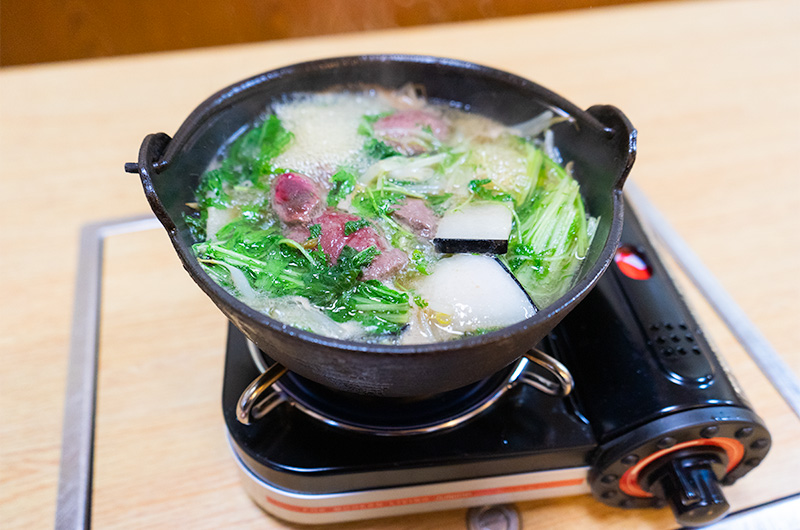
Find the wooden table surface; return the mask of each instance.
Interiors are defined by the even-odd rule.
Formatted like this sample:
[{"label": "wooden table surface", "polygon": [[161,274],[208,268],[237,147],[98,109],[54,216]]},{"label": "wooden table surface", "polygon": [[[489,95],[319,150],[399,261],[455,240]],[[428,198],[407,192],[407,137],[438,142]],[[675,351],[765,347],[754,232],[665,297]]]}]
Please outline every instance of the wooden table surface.
[{"label": "wooden table surface", "polygon": [[[639,130],[639,156],[630,178],[661,211],[796,374],[800,373],[800,228],[800,173],[797,160],[800,134],[800,4],[795,0],[654,3],[460,24],[0,70],[0,168],[3,185],[0,242],[0,338],[3,366],[0,376],[0,527],[41,528],[54,524],[63,408],[80,227],[89,222],[149,212],[137,176],[122,173],[123,162],[134,161],[142,138],[149,132],[174,133],[187,114],[210,93],[242,78],[286,64],[326,56],[391,52],[452,56],[505,69],[537,81],[583,107],[607,102],[622,108]],[[159,528],[285,527],[253,505],[240,487],[226,440],[219,406],[226,321],[183,272],[162,229],[111,237],[107,240],[101,338],[93,516],[96,527]],[[726,493],[735,511],[800,491],[800,421],[711,311],[700,303],[698,310],[716,344],[775,437],[768,459]],[[669,510],[629,512],[605,507],[587,496],[519,503],[524,528],[674,528]],[[464,510],[351,524],[349,528],[464,528]]]}]

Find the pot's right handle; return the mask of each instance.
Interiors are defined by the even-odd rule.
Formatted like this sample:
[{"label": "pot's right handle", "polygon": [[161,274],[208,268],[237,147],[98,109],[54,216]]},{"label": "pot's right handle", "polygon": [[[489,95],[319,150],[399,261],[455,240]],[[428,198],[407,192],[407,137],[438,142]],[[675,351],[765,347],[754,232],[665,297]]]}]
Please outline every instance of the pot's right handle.
[{"label": "pot's right handle", "polygon": [[637,149],[637,131],[624,113],[616,107],[611,105],[596,105],[589,108],[586,112],[599,121],[604,128],[604,132],[608,135],[609,139],[614,145],[615,150],[623,157],[622,164],[622,169],[614,185],[616,189],[621,190],[628,175],[635,161]]},{"label": "pot's right handle", "polygon": [[529,371],[524,372],[520,378],[520,381],[533,387],[544,393],[555,396],[563,397],[567,395],[571,392],[574,385],[574,381],[572,376],[567,367],[551,356],[538,349],[534,348],[527,352],[524,356],[527,360],[540,366],[546,370],[553,378],[549,379],[537,373]]}]

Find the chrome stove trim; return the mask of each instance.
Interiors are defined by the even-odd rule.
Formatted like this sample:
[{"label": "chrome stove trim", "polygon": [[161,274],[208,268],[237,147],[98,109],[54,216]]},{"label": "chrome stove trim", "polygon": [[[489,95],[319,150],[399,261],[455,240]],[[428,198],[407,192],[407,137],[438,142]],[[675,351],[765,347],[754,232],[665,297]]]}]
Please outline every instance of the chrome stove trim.
[{"label": "chrome stove trim", "polygon": [[114,235],[152,229],[160,226],[155,217],[150,215],[103,221],[86,225],[81,229],[74,299],[72,327],[64,408],[55,525],[56,529],[82,529],[91,527],[91,508],[96,400],[103,262],[103,243],[106,238]]},{"label": "chrome stove trim", "polygon": [[238,453],[234,442],[228,433],[228,442],[245,490],[255,503],[265,511],[285,521],[303,524],[325,524],[372,519],[383,517],[496,504],[505,504],[545,498],[587,494],[591,492],[587,479],[590,466],[533,471],[507,475],[481,477],[449,481],[347,491],[334,493],[307,493],[284,489],[270,482],[249,468]]}]

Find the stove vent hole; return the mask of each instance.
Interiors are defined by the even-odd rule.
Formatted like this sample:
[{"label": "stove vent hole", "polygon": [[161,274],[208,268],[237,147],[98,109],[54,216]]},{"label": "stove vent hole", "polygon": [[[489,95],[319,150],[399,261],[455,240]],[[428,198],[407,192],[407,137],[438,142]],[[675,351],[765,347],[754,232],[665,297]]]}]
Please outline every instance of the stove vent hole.
[{"label": "stove vent hole", "polygon": [[684,381],[692,381],[698,384],[705,384],[713,378],[713,370],[703,354],[702,343],[685,322],[656,321],[645,324],[648,345],[652,353],[667,373]]},{"label": "stove vent hole", "polygon": [[678,323],[670,322],[654,322],[646,326],[648,337],[648,344],[654,347],[656,352],[660,357],[667,358],[677,358],[689,355],[701,355],[702,351],[696,344],[696,339],[686,323],[682,322]]}]

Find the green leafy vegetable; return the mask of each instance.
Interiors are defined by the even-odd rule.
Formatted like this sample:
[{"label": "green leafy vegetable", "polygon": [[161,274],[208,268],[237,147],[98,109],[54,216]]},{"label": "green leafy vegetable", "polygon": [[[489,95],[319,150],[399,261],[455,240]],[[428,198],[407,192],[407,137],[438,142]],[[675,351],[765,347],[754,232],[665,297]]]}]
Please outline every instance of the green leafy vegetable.
[{"label": "green leafy vegetable", "polygon": [[406,195],[397,191],[378,188],[367,188],[355,195],[352,204],[353,208],[365,218],[387,217],[393,207],[401,202],[405,199]]},{"label": "green leafy vegetable", "polygon": [[407,293],[398,292],[385,286],[376,280],[368,280],[359,283],[351,290],[338,299],[336,305],[329,313],[332,318],[340,322],[354,320],[360,323],[366,328],[375,332],[391,334],[397,333],[408,323],[410,306]]},{"label": "green leafy vegetable", "polygon": [[374,133],[374,124],[379,120],[384,117],[388,116],[392,114],[392,112],[384,112],[384,113],[365,115],[362,116],[361,122],[358,127],[357,132],[362,135],[367,136],[372,136]]},{"label": "green leafy vegetable", "polygon": [[407,294],[390,289],[372,280],[366,282],[359,280],[362,270],[381,252],[374,246],[358,251],[348,246],[344,247],[334,265],[328,265],[325,254],[320,251],[309,251],[295,241],[285,238],[277,228],[263,229],[244,219],[240,219],[224,226],[217,234],[217,242],[196,243],[194,250],[207,272],[220,284],[236,291],[241,296],[254,296],[257,291],[276,297],[293,295],[305,297],[313,304],[321,308],[337,322],[355,320],[377,333],[395,333],[407,322],[409,305]]},{"label": "green leafy vegetable", "polygon": [[197,191],[197,200],[199,207],[203,210],[210,207],[225,208],[230,205],[230,195],[226,190],[240,181],[241,176],[231,170],[221,167],[205,172],[202,176],[199,183]]},{"label": "green leafy vegetable", "polygon": [[382,118],[392,114],[392,112],[362,116],[361,122],[358,127],[357,132],[362,135],[368,137],[364,144],[364,149],[367,155],[373,158],[380,160],[394,156],[398,156],[401,154],[386,143],[374,137],[374,124]]},{"label": "green leafy vegetable", "polygon": [[361,251],[357,251],[346,245],[338,258],[336,264],[329,267],[312,267],[303,277],[303,286],[299,294],[306,297],[314,304],[324,308],[331,308],[338,299],[346,292],[354,288],[359,282],[358,278],[363,268],[370,263],[381,252],[373,246]]},{"label": "green leafy vegetable", "polygon": [[369,138],[364,145],[364,149],[368,156],[380,160],[391,157],[400,155],[400,153],[388,144],[376,138]]},{"label": "green leafy vegetable", "polygon": [[239,182],[246,180],[255,183],[261,175],[275,173],[275,169],[272,165],[272,160],[279,155],[286,149],[293,138],[293,134],[284,128],[279,118],[271,114],[260,126],[249,130],[232,143],[227,155],[220,168],[225,171],[234,173],[239,175]]},{"label": "green leafy vegetable", "polygon": [[380,219],[386,235],[394,247],[410,252],[416,241],[415,236],[391,217],[391,213],[408,195],[402,191],[396,191],[391,187],[379,187],[375,188],[365,188],[354,196],[351,207],[365,219]]},{"label": "green leafy vegetable", "polygon": [[[312,253],[305,250],[293,240],[286,239],[275,226],[265,230],[243,219],[239,219],[224,226],[217,234],[217,241],[199,243],[194,246],[195,253],[204,264],[212,266],[223,264],[229,275],[234,274],[230,267],[239,270],[248,283],[228,281],[227,285],[233,284],[242,295],[248,294],[248,288],[256,288],[276,296],[281,296],[298,293],[303,286],[302,276],[310,269],[326,266],[324,254],[320,252]],[[216,274],[222,274],[217,267]]]},{"label": "green leafy vegetable", "polygon": [[491,179],[476,179],[469,182],[468,187],[471,193],[477,198],[488,201],[508,201],[513,202],[513,198],[507,193],[494,189],[488,188],[486,185],[492,183]]},{"label": "green leafy vegetable", "polygon": [[230,145],[227,155],[219,167],[205,172],[200,179],[197,191],[197,200],[201,209],[210,207],[225,208],[230,207],[233,189],[245,183],[259,188],[265,185],[258,179],[263,175],[283,172],[278,168],[274,168],[271,164],[272,159],[282,153],[291,141],[293,137],[292,133],[286,130],[277,116],[271,115],[258,127],[252,129],[241,135]]},{"label": "green leafy vegetable", "polygon": [[429,268],[431,264],[431,260],[427,258],[422,250],[418,249],[414,249],[411,254],[411,261],[415,269],[420,273],[424,275],[429,275],[430,273]]},{"label": "green leafy vegetable", "polygon": [[539,307],[543,307],[553,302],[570,287],[570,281],[588,251],[598,221],[586,215],[578,184],[561,166],[545,156],[537,176],[539,185],[533,192],[530,202],[517,211],[516,229],[512,231],[508,251],[503,258],[509,268]]},{"label": "green leafy vegetable", "polygon": [[348,196],[355,189],[356,177],[353,173],[345,169],[341,168],[331,176],[331,181],[332,187],[327,198],[327,204],[330,206],[336,206],[342,200]]},{"label": "green leafy vegetable", "polygon": [[260,147],[260,159],[271,159],[276,157],[282,153],[293,139],[294,135],[283,127],[280,119],[275,115],[270,115],[262,125],[259,141]]},{"label": "green leafy vegetable", "polygon": [[370,225],[369,221],[362,219],[351,221],[347,221],[344,225],[344,235],[348,236],[354,233],[360,229],[366,227]]},{"label": "green leafy vegetable", "polygon": [[427,201],[430,206],[436,214],[440,216],[443,215],[446,210],[445,206],[447,202],[453,195],[452,193],[442,193],[444,194],[432,195],[427,195]]},{"label": "green leafy vegetable", "polygon": [[188,212],[182,213],[182,216],[191,236],[194,241],[201,241],[206,239],[207,209],[193,209]]}]

